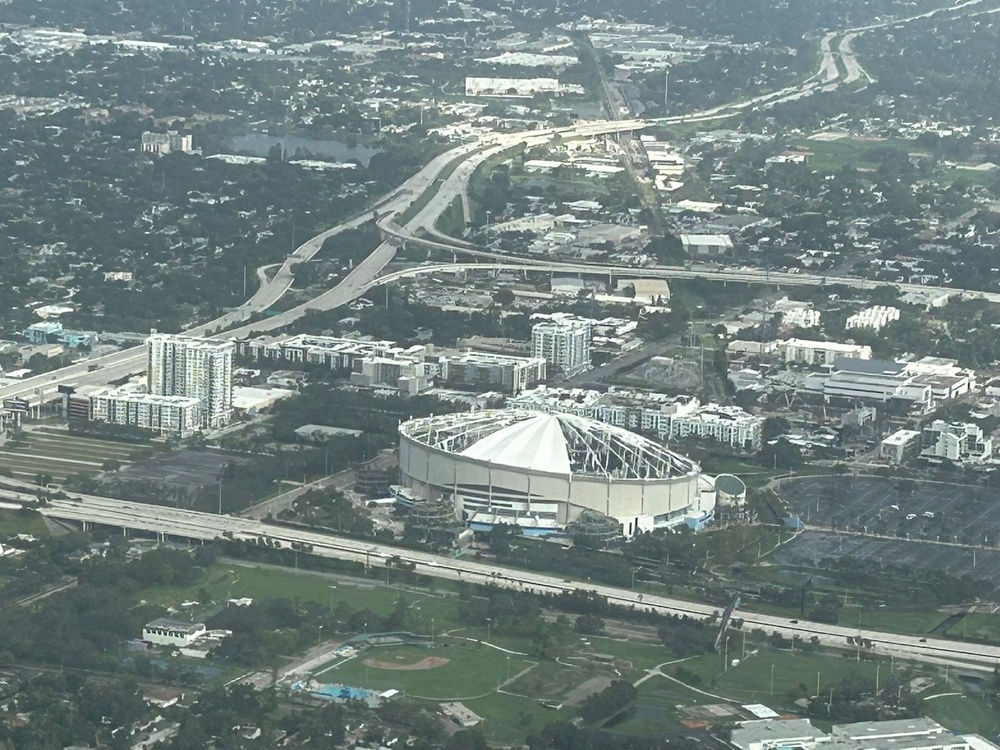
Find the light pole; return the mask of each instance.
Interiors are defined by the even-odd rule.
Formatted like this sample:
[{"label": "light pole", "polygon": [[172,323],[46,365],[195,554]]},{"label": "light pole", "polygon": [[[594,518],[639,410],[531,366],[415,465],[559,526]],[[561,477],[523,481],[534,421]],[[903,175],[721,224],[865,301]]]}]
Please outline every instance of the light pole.
[{"label": "light pole", "polygon": [[774,674],[775,664],[772,663],[770,670],[770,694],[773,695],[774,693]]},{"label": "light pole", "polygon": [[485,228],[486,230],[487,242],[489,238],[490,226],[490,220],[492,213],[488,209],[485,213],[486,217],[486,224]]},{"label": "light pole", "polygon": [[432,616],[431,620],[432,626],[431,630],[432,630],[431,636],[432,634],[432,649],[435,645],[435,620]]},{"label": "light pole", "polygon": [[634,591],[635,587],[635,576],[636,572],[643,570],[642,566],[641,566],[631,568],[631,587]]},{"label": "light pole", "polygon": [[488,635],[487,640],[489,641],[491,637],[491,632],[492,618],[487,618],[488,631]]},{"label": "light pole", "polygon": [[321,643],[322,634],[323,628],[324,630],[324,625],[319,625],[317,639],[317,647],[319,647]]},{"label": "light pole", "polygon": [[334,609],[334,591],[338,586],[334,584],[327,587],[330,589],[330,612],[332,617]]}]

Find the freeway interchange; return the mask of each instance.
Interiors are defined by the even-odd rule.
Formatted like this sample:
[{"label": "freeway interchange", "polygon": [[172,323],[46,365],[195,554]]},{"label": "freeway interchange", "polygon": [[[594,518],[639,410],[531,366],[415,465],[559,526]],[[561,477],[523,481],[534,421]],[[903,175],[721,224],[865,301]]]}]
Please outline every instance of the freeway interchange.
[{"label": "freeway interchange", "polygon": [[[485,136],[436,156],[422,170],[359,215],[304,242],[269,277],[260,272],[261,286],[239,307],[186,333],[228,339],[285,328],[310,310],[329,310],[345,305],[375,287],[426,274],[481,270],[565,271],[589,274],[713,280],[728,283],[787,285],[843,285],[865,290],[881,284],[867,279],[707,267],[636,267],[536,261],[503,255],[438,233],[436,221],[456,198],[466,202],[468,183],[477,168],[490,158],[520,145],[537,146],[555,138],[572,139],[639,130],[653,124],[642,120],[612,120],[519,133]],[[50,518],[201,541],[223,537],[251,541],[265,539],[282,546],[301,545],[315,555],[383,565],[392,557],[415,565],[419,573],[547,593],[587,588],[619,605],[703,618],[718,615],[718,607],[589,583],[577,583],[552,576],[443,557],[292,528],[247,518],[223,516],[82,495],[41,504],[39,510]],[[848,637],[872,641],[876,653],[921,661],[992,669],[1000,660],[1000,648],[847,628],[741,611],[745,626],[790,636],[815,637],[828,646],[846,647]],[[313,259],[328,238],[374,219],[386,239],[338,284],[308,302],[274,316],[250,323],[251,318],[267,311],[293,286],[296,265]],[[769,106],[867,76],[853,55],[852,43],[859,34],[882,25],[827,33],[820,42],[820,70],[799,84],[760,97],[661,121],[665,124],[723,119],[748,108]],[[59,385],[99,385],[144,372],[147,363],[144,347],[134,347],[0,387],[0,398],[24,397],[37,403],[51,397]],[[476,262],[437,263],[385,273],[400,244],[409,242],[473,258]],[[3,478],[0,500],[26,504],[35,502],[39,487]],[[1000,294],[951,288],[901,284],[899,289],[969,294],[1000,303]],[[426,203],[409,219],[402,218],[409,208],[426,196]],[[945,9],[958,10],[979,1],[972,0]],[[835,60],[838,54],[846,70],[843,78]],[[925,13],[896,23],[929,17]]]},{"label": "freeway interchange", "polygon": [[[4,477],[0,491],[0,501],[36,507],[43,515],[57,520],[114,527],[178,539],[204,541],[219,539],[267,543],[270,547],[296,549],[302,553],[384,567],[394,561],[412,564],[417,573],[434,577],[509,588],[544,594],[555,594],[582,589],[596,593],[615,605],[701,619],[719,617],[720,607],[588,582],[578,582],[546,574],[427,553],[250,519],[126,501],[90,495],[79,495],[37,503],[38,487]],[[738,612],[744,628],[780,634],[785,637],[817,638],[821,644],[841,648],[862,648],[849,645],[849,638],[871,642],[871,651],[877,655],[989,671],[1000,662],[1000,647],[858,629],[742,611]]]}]

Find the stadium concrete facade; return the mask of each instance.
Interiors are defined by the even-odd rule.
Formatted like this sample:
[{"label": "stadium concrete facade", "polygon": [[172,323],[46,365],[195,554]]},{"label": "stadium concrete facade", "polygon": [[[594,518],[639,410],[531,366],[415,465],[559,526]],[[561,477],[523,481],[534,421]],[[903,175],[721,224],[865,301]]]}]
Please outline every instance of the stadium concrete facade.
[{"label": "stadium concrete facade", "polygon": [[526,533],[556,533],[589,509],[618,520],[624,535],[686,523],[699,526],[710,518],[714,509],[714,483],[705,479],[697,463],[637,434],[584,417],[560,413],[546,413],[524,410],[490,410],[409,420],[400,426],[399,460],[402,486],[410,495],[429,500],[453,501],[457,516],[474,527],[489,527],[497,523],[519,524]]}]

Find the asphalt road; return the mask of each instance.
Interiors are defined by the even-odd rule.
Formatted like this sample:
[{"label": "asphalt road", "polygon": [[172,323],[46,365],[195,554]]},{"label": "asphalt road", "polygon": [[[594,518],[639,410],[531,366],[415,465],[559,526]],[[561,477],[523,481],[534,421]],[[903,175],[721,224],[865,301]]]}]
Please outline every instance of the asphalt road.
[{"label": "asphalt road", "polygon": [[[617,605],[706,619],[719,614],[719,608],[705,604],[639,593],[626,589],[568,580],[560,577],[502,567],[493,562],[481,563],[355,540],[247,519],[85,495],[75,495],[69,499],[52,501],[38,510],[53,519],[99,524],[189,539],[208,540],[224,537],[246,540],[266,539],[283,547],[290,547],[293,543],[309,545],[309,554],[380,565],[394,557],[414,564],[418,572],[440,578],[492,584],[503,587],[550,593],[581,588],[594,591]],[[847,638],[861,637],[873,641],[876,654],[939,664],[992,669],[1000,660],[1000,647],[863,630],[740,611],[746,627],[806,638],[817,637],[822,644],[847,648]],[[15,502],[33,500],[34,485],[3,478],[0,499]]]}]

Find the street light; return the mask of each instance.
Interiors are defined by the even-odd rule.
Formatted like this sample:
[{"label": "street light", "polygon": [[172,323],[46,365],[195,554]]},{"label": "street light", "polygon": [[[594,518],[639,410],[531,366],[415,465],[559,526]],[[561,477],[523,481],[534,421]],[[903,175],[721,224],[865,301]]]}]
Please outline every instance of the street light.
[{"label": "street light", "polygon": [[642,565],[637,567],[631,567],[631,587],[634,591],[635,585],[635,576],[636,572],[643,570]]},{"label": "street light", "polygon": [[488,636],[487,640],[489,641],[491,637],[491,632],[492,618],[485,618],[487,619],[488,629]]},{"label": "street light", "polygon": [[320,624],[318,629],[317,642],[317,647],[319,647],[321,643],[322,632],[324,628],[324,625]]}]

